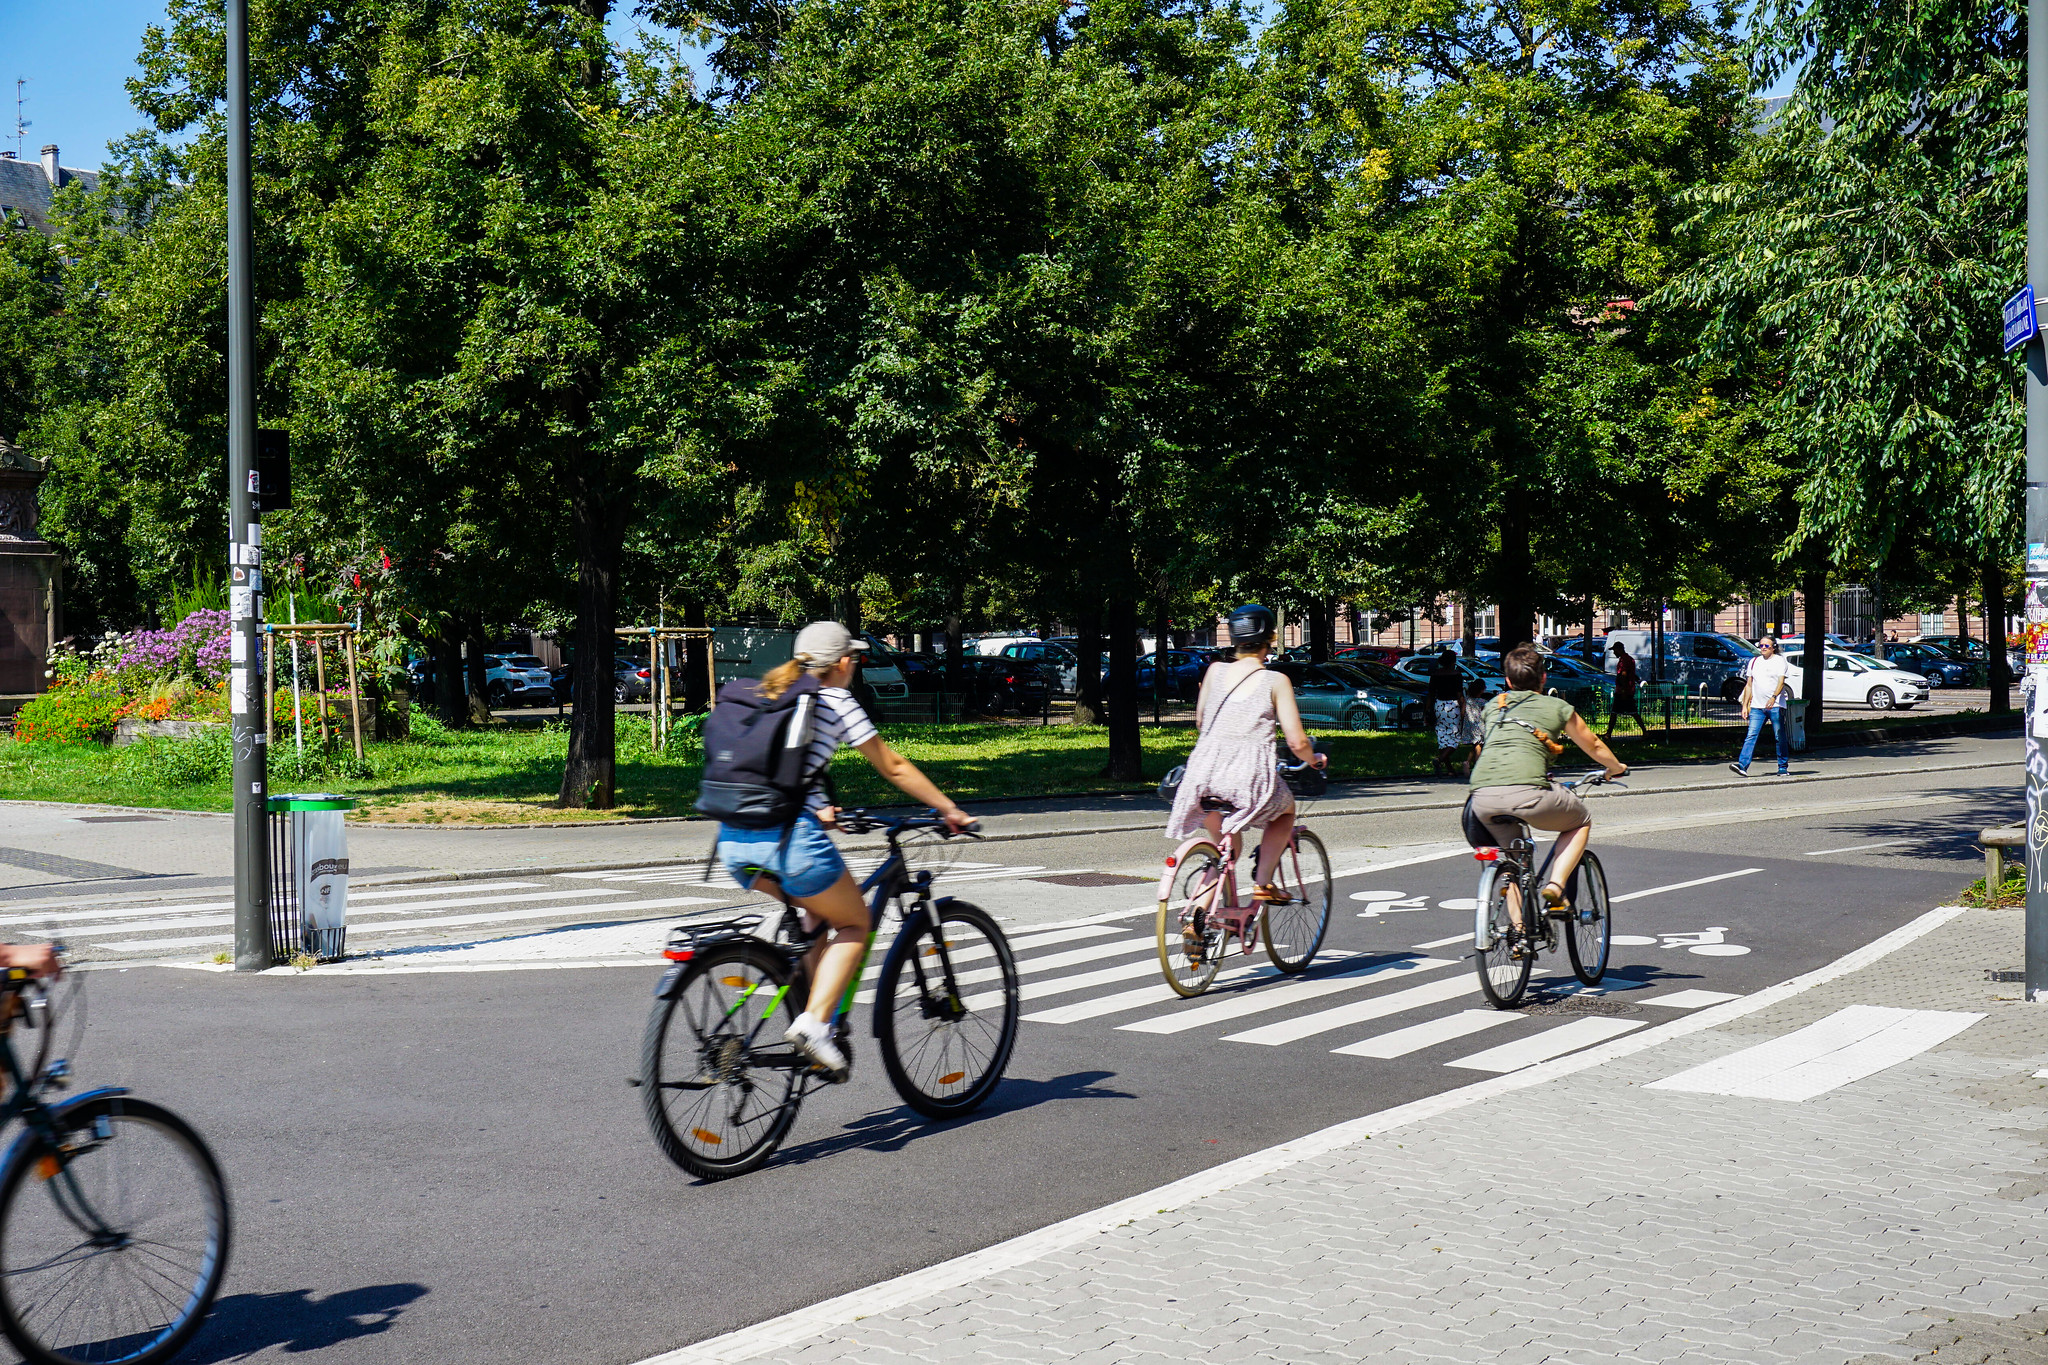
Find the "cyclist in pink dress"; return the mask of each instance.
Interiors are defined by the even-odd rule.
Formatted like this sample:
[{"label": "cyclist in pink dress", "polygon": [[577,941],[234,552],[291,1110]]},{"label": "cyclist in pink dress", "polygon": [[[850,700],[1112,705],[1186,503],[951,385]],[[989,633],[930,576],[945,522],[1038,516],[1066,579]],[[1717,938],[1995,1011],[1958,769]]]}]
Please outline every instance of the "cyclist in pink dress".
[{"label": "cyclist in pink dress", "polygon": [[1297,759],[1323,767],[1327,757],[1316,753],[1303,728],[1290,680],[1265,666],[1272,647],[1277,618],[1265,607],[1251,603],[1231,613],[1228,624],[1237,659],[1212,665],[1204,676],[1196,710],[1200,737],[1186,765],[1165,834],[1178,842],[1205,828],[1212,839],[1262,826],[1264,833],[1252,868],[1253,900],[1271,904],[1287,899],[1269,883],[1294,827],[1294,797],[1278,774],[1274,735],[1276,723]]}]

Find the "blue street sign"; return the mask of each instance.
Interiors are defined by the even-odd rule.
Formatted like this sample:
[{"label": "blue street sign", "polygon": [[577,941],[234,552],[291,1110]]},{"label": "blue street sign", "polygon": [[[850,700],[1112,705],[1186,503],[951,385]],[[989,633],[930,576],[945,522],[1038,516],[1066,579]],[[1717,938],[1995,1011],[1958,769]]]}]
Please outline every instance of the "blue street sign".
[{"label": "blue street sign", "polygon": [[2004,350],[2008,352],[2030,340],[2039,332],[2034,291],[2030,285],[2005,302],[2003,309],[2003,328]]}]

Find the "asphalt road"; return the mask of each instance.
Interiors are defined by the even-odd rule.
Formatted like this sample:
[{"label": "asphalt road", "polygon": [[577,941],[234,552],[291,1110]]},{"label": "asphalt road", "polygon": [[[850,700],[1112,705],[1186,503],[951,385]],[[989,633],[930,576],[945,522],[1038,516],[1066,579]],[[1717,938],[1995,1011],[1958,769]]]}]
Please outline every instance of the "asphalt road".
[{"label": "asphalt road", "polygon": [[[1147,885],[1072,886],[1036,878],[1088,870],[1135,878],[1165,851],[1156,833],[1026,839],[974,851],[1002,871],[958,888],[1003,915],[1019,943],[1029,998],[1009,1079],[983,1112],[953,1125],[927,1125],[897,1101],[864,1038],[851,1084],[815,1095],[776,1161],[752,1176],[705,1186],[658,1155],[628,1085],[657,966],[245,976],[146,965],[89,972],[90,1023],[76,1066],[83,1084],[121,1083],[185,1113],[214,1143],[233,1182],[238,1239],[223,1301],[186,1360],[626,1363],[1032,1229],[1329,1124],[1469,1083],[1572,1037],[1557,1030],[1648,1025],[1683,1014],[1691,991],[1743,995],[1828,962],[1952,897],[1980,868],[1971,834],[2018,811],[2017,765],[1988,770],[1873,775],[1843,782],[1734,785],[1603,804],[1597,845],[1618,898],[1615,961],[1606,995],[1545,997],[1532,1009],[1449,1038],[1465,1012],[1484,1008],[1456,935],[1469,932],[1475,869],[1455,844],[1455,817],[1429,803],[1319,822],[1342,870],[1401,862],[1343,878],[1325,958],[1300,984],[1258,978],[1193,1001],[1140,1000],[1128,993],[1153,988]],[[1395,1056],[1334,1053],[1355,1044]],[[1042,926],[1093,917],[1070,932]]]}]

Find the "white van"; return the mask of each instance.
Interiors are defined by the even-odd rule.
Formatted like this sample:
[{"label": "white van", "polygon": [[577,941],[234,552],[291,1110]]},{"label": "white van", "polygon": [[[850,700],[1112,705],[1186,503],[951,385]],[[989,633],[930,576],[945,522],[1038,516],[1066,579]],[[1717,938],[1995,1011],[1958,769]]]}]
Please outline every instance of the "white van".
[{"label": "white van", "polygon": [[1000,657],[1007,646],[1021,644],[1040,644],[1040,638],[1035,634],[1028,635],[1014,634],[990,634],[970,642],[967,652],[980,657]]},{"label": "white van", "polygon": [[[1752,646],[1736,637],[1714,632],[1672,632],[1664,634],[1663,682],[1682,684],[1687,692],[1697,694],[1704,683],[1708,693],[1732,701],[1740,696],[1747,664],[1758,654]],[[1612,647],[1619,642],[1636,660],[1640,681],[1646,684],[1658,679],[1651,660],[1653,634],[1650,630],[1627,629],[1610,631],[1605,639],[1605,667],[1611,674],[1615,669]]]}]

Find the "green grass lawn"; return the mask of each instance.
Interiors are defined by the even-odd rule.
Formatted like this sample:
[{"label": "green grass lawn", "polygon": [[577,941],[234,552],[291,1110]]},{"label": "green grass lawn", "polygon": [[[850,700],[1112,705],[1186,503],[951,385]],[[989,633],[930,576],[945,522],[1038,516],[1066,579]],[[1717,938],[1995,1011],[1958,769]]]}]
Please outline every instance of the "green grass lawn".
[{"label": "green grass lawn", "polygon": [[[657,756],[649,750],[644,723],[628,716],[619,724],[618,808],[608,812],[566,811],[554,806],[566,749],[566,731],[557,726],[448,732],[423,724],[417,741],[371,744],[360,767],[344,747],[327,763],[310,749],[303,764],[289,745],[273,746],[272,791],[330,790],[361,797],[361,819],[419,823],[508,823],[689,815],[699,779],[698,751],[692,742]],[[1141,726],[1146,784],[1112,784],[1101,776],[1107,749],[1106,730],[1092,727],[989,724],[883,725],[885,737],[961,803],[1144,788],[1186,757],[1195,736],[1185,725]],[[0,736],[0,795],[6,798],[203,810],[230,809],[224,741],[160,741],[121,748],[22,742]],[[1411,777],[1429,773],[1434,741],[1425,732],[1318,732],[1337,780]],[[1636,764],[1731,759],[1740,736],[1733,726],[1692,724],[1616,739],[1622,761]],[[841,799],[849,804],[897,804],[905,800],[855,753],[846,750],[832,770]],[[1882,717],[1886,727],[1911,726],[1946,718],[1928,717]],[[1584,763],[1575,752],[1559,763],[1564,772]]]}]

